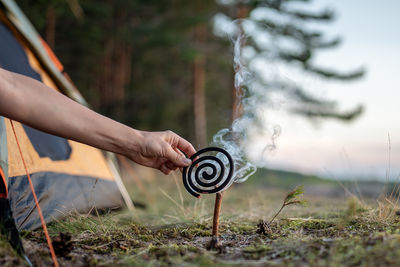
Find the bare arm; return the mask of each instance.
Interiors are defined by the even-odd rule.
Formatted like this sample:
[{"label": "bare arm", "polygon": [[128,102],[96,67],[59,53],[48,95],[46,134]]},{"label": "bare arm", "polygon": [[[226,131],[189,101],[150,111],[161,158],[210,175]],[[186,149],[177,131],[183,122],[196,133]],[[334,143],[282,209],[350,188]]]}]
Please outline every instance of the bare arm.
[{"label": "bare arm", "polygon": [[167,174],[176,168],[186,166],[191,163],[178,150],[184,151],[189,157],[195,153],[193,146],[184,139],[170,131],[160,132],[148,132],[136,130],[99,114],[75,102],[56,91],[33,79],[18,74],[12,73],[0,68],[0,115],[20,122],[48,133],[87,144],[105,150],[121,154],[126,156],[139,164],[158,169]]}]

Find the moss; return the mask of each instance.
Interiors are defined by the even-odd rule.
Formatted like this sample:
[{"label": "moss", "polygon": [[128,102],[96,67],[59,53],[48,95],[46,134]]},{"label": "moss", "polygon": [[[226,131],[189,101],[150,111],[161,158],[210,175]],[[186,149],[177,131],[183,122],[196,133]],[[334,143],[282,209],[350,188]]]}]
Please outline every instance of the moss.
[{"label": "moss", "polygon": [[196,224],[191,225],[186,227],[180,231],[181,236],[184,237],[191,239],[195,237],[200,237],[211,236],[211,232],[212,232],[211,226],[204,224],[194,223]]},{"label": "moss", "polygon": [[253,233],[256,231],[256,227],[252,224],[244,223],[240,224],[236,223],[231,223],[230,225],[226,226],[226,229],[233,233],[238,234],[246,234]]},{"label": "moss", "polygon": [[146,241],[150,241],[154,239],[153,235],[138,235],[138,238],[141,240]]},{"label": "moss", "polygon": [[[345,266],[353,265],[370,266],[396,266],[400,264],[400,216],[393,216],[385,220],[379,217],[374,207],[361,206],[355,201],[334,200],[322,198],[311,199],[308,209],[291,208],[285,211],[280,217],[297,217],[289,219],[280,219],[271,224],[271,235],[262,235],[255,232],[258,218],[264,218],[278,206],[281,200],[279,191],[270,194],[267,188],[259,194],[249,191],[248,200],[259,205],[268,204],[254,211],[257,216],[253,216],[253,220],[248,219],[248,206],[241,197],[226,195],[223,205],[224,217],[220,222],[221,242],[224,249],[220,251],[208,251],[204,248],[211,238],[211,213],[205,213],[196,217],[196,222],[192,217],[162,223],[161,217],[170,210],[159,209],[159,214],[154,214],[153,210],[139,211],[134,223],[130,213],[107,214],[103,216],[71,216],[62,221],[53,222],[49,227],[53,236],[61,232],[71,232],[74,241],[73,260],[61,259],[68,266],[167,266],[171,265],[184,266],[228,266],[232,264],[270,266]],[[42,259],[49,256],[42,230],[21,232],[23,237],[35,246],[29,249],[30,256]],[[0,266],[8,266],[1,261],[4,254],[11,261],[17,257],[0,243]],[[157,201],[154,205],[165,205],[164,201]],[[228,210],[235,211],[238,215],[228,214]],[[211,210],[213,205],[211,197],[209,203]]]},{"label": "moss", "polygon": [[171,238],[178,238],[176,237],[180,236],[180,232],[178,228],[176,227],[165,227],[167,228],[163,228],[156,231],[154,231],[154,236],[155,236],[160,239]]},{"label": "moss", "polygon": [[257,244],[255,245],[251,245],[243,249],[243,253],[245,257],[245,258],[254,260],[259,259],[265,256],[270,253],[272,253],[274,249],[273,248],[271,245]]},{"label": "moss", "polygon": [[163,245],[159,246],[149,245],[147,252],[146,257],[150,259],[156,259],[160,262],[166,263],[169,265],[171,264],[176,265],[180,265],[185,262],[198,262],[199,260],[204,261],[204,258],[198,258],[203,255],[202,250],[194,246],[186,245],[171,244],[169,245]]},{"label": "moss", "polygon": [[309,230],[321,230],[329,228],[335,226],[335,225],[332,221],[321,219],[282,219],[279,224],[278,227],[284,227],[286,228],[294,231],[302,229]]},{"label": "moss", "polygon": [[150,234],[151,232],[151,230],[141,225],[135,223],[131,223],[129,226],[129,228],[132,234],[141,235],[146,234]]}]

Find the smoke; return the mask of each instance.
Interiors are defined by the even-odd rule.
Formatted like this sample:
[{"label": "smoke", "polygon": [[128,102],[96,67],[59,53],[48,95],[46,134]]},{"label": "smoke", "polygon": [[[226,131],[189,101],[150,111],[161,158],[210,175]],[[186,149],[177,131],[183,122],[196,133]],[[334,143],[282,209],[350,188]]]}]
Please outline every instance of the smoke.
[{"label": "smoke", "polygon": [[[222,129],[213,136],[213,145],[223,148],[231,155],[234,161],[235,171],[232,182],[241,183],[245,181],[256,172],[257,168],[255,162],[265,157],[265,154],[275,150],[277,146],[276,141],[281,132],[279,125],[275,125],[267,124],[265,118],[266,106],[268,102],[266,98],[266,88],[258,83],[251,70],[246,64],[246,33],[245,35],[246,20],[234,20],[230,26],[227,32],[233,43],[234,49],[233,67],[235,72],[234,81],[234,85],[239,102],[234,113],[239,115],[233,122],[230,128]],[[257,159],[251,161],[247,156],[248,149],[253,136],[268,136],[263,144]],[[221,156],[220,160],[225,160]]]}]

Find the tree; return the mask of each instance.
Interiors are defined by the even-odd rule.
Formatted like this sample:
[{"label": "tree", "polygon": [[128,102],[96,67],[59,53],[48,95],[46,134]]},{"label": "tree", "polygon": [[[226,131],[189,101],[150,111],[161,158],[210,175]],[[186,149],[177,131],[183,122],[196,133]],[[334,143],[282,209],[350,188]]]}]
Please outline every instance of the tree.
[{"label": "tree", "polygon": [[[317,12],[308,12],[303,8],[294,6],[308,5],[311,1],[285,0],[232,0],[230,1],[219,1],[224,15],[218,15],[226,21],[232,21],[237,18],[244,18],[244,13],[251,14],[256,11],[265,15],[253,16],[248,16],[246,22],[251,27],[243,27],[241,22],[237,23],[240,31],[245,31],[248,37],[246,48],[251,50],[254,55],[247,60],[250,66],[252,61],[264,58],[290,66],[296,66],[306,74],[314,74],[323,78],[344,81],[351,81],[364,76],[363,68],[344,73],[312,64],[314,56],[319,50],[336,48],[340,43],[340,38],[326,39],[324,33],[318,30],[311,30],[308,24],[313,23],[328,23],[333,21],[335,17],[333,11],[327,9]],[[318,98],[310,93],[298,83],[294,83],[281,79],[267,79],[260,71],[254,70],[255,82],[264,87],[270,92],[279,91],[292,101],[289,108],[290,112],[312,118],[333,118],[348,121],[353,119],[362,113],[364,107],[358,106],[348,111],[339,111],[338,102]]]},{"label": "tree", "polygon": [[[312,59],[316,51],[337,46],[340,39],[325,41],[323,33],[309,30],[304,26],[309,22],[329,22],[334,19],[333,12],[325,11],[315,14],[290,9],[295,0],[278,1],[200,0],[193,1],[177,0],[166,1],[148,0],[79,1],[75,0],[17,0],[18,3],[41,34],[50,44],[77,86],[94,109],[106,115],[135,127],[147,130],[172,129],[194,142],[204,144],[204,133],[198,135],[198,129],[207,129],[209,138],[219,130],[231,124],[232,102],[231,96],[233,76],[232,71],[232,53],[229,40],[214,35],[213,18],[223,15],[231,20],[238,18],[238,10],[244,10],[239,17],[247,17],[257,10],[266,9],[278,16],[292,18],[284,22],[275,18],[254,19],[250,16],[248,20],[258,28],[258,34],[293,41],[297,50],[288,50],[278,46],[275,60],[289,66],[298,64],[305,72],[336,80],[352,80],[363,75],[363,70],[343,74],[312,65]],[[284,93],[293,100],[290,111],[313,118],[317,117],[351,119],[361,112],[361,107],[347,112],[340,112],[336,102],[317,98],[298,85],[281,80],[276,81],[266,80],[261,74],[256,72],[258,83],[263,87]],[[247,33],[250,37],[244,48],[256,51],[252,60],[271,56],[271,47],[257,42],[257,36]],[[300,1],[304,6],[310,1]],[[194,114],[196,110],[200,110],[199,115]]]}]

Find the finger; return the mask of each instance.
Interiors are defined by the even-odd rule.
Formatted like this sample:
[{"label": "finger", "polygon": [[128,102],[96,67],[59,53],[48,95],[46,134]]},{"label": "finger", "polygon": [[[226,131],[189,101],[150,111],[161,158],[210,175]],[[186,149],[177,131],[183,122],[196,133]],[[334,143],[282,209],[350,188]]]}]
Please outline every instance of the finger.
[{"label": "finger", "polygon": [[166,151],[166,153],[165,157],[173,164],[177,167],[185,167],[190,165],[191,164],[191,160],[178,153],[170,146],[169,146]]},{"label": "finger", "polygon": [[[179,150],[180,149],[175,148],[174,149],[175,151],[183,156],[186,156],[183,154],[184,153]],[[180,172],[182,173],[183,172],[183,168],[181,167],[179,167]],[[197,156],[196,159],[198,158]]]},{"label": "finger", "polygon": [[181,155],[186,157],[186,155],[181,151],[177,148],[175,147],[173,147],[174,150]]},{"label": "finger", "polygon": [[168,160],[165,164],[167,168],[168,168],[173,171],[175,171],[178,167],[171,162],[169,161]]},{"label": "finger", "polygon": [[163,158],[156,158],[140,156],[136,156],[138,157],[131,159],[134,161],[139,164],[144,166],[153,168],[157,169],[167,161],[167,159]]},{"label": "finger", "polygon": [[171,170],[164,164],[160,166],[160,171],[164,173],[166,175],[170,174],[171,172]]},{"label": "finger", "polygon": [[179,136],[178,137],[178,143],[176,145],[177,148],[186,154],[189,159],[194,153],[195,155],[196,151],[192,145],[192,144],[188,142],[188,141],[183,138]]},{"label": "finger", "polygon": [[153,158],[140,156],[134,156],[136,157],[132,157],[131,160],[139,164],[144,166],[158,169],[158,168],[161,164],[156,161],[158,160]]},{"label": "finger", "polygon": [[[181,151],[177,148],[173,148],[176,152],[180,154],[181,156],[186,157],[186,155]],[[195,157],[197,158],[193,160],[195,160],[199,157]]]}]

